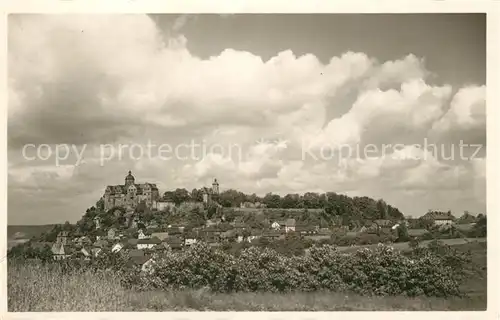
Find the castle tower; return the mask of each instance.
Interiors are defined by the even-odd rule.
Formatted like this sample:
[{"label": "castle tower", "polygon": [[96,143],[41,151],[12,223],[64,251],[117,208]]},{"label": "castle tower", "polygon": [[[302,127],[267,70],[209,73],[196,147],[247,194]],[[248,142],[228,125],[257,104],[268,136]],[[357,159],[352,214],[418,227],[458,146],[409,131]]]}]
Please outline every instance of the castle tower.
[{"label": "castle tower", "polygon": [[129,185],[134,184],[135,184],[135,179],[133,175],[132,176],[131,171],[129,171],[128,174],[125,179],[125,187],[127,188]]},{"label": "castle tower", "polygon": [[219,193],[219,182],[218,184],[217,179],[214,179],[214,181],[212,185],[212,194],[214,195],[218,195]]}]

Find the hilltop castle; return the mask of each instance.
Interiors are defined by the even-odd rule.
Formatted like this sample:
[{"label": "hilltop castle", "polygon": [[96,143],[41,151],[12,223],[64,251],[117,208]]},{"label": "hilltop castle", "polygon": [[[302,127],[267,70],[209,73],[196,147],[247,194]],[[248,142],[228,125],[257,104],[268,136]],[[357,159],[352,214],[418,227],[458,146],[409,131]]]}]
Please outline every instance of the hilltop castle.
[{"label": "hilltop castle", "polygon": [[[135,179],[130,170],[125,178],[125,185],[111,185],[107,186],[103,197],[104,203],[104,209],[106,211],[115,207],[134,208],[143,201],[148,208],[153,209],[162,210],[174,207],[175,203],[172,199],[162,198],[156,185],[151,183],[136,184]],[[203,194],[203,202],[205,206],[215,204],[217,204],[219,193],[219,183],[215,178],[211,188],[204,187],[202,190]]]},{"label": "hilltop castle", "polygon": [[158,189],[156,185],[151,183],[136,184],[134,176],[133,176],[130,170],[125,178],[125,184],[121,185],[107,186],[103,197],[104,203],[104,209],[108,210],[114,207],[136,207],[141,201],[145,202],[146,206],[150,208],[154,206],[160,197]]}]

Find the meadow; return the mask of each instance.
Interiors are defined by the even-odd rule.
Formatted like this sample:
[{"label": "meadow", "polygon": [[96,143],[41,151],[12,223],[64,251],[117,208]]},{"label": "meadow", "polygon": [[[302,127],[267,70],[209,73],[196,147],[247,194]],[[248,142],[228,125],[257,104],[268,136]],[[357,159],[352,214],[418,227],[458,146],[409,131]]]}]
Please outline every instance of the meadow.
[{"label": "meadow", "polygon": [[159,289],[138,290],[121,285],[121,276],[113,271],[80,269],[76,272],[67,273],[58,265],[49,265],[30,263],[16,263],[9,260],[8,271],[8,307],[11,312],[28,311],[201,311],[356,311],[385,310],[389,311],[404,310],[486,310],[486,244],[477,242],[456,246],[458,250],[470,252],[472,259],[464,269],[467,275],[465,280],[460,286],[464,296],[432,297],[425,296],[409,297],[405,295],[396,295],[378,296],[345,292],[336,292],[320,290],[312,292],[215,292],[205,288]]}]

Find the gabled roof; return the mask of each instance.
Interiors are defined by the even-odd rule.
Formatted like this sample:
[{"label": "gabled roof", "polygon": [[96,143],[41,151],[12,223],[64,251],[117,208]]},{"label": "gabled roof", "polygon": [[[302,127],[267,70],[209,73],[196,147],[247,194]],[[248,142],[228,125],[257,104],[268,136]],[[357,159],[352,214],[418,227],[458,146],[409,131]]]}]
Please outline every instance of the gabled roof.
[{"label": "gabled roof", "polygon": [[132,256],[134,257],[130,257],[130,262],[136,265],[141,265],[145,263],[152,258],[148,256]]},{"label": "gabled roof", "polygon": [[425,229],[408,229],[407,232],[408,232],[408,236],[414,237],[416,236],[420,236],[427,233],[428,231]]},{"label": "gabled roof", "polygon": [[163,241],[169,244],[182,243],[182,239],[179,238],[174,236],[175,237],[169,237]]},{"label": "gabled roof", "polygon": [[139,239],[137,242],[137,244],[160,244],[161,242],[161,240],[155,237],[156,238],[144,239]]},{"label": "gabled roof", "polygon": [[427,212],[422,218],[422,219],[431,220],[453,220],[456,218],[450,213],[452,212],[442,212],[430,211],[432,212]]},{"label": "gabled roof", "polygon": [[134,249],[129,251],[129,256],[131,257],[140,256],[144,256],[144,251],[136,249]]},{"label": "gabled roof", "polygon": [[95,248],[96,247],[99,247],[104,248],[102,247],[107,247],[109,244],[106,240],[102,239],[98,240],[94,243]]}]

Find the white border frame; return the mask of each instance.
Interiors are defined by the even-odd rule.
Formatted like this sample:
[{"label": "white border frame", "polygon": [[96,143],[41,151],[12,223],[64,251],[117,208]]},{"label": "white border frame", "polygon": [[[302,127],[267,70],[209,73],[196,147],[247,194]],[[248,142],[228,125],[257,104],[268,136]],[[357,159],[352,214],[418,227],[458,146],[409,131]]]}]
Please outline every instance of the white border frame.
[{"label": "white border frame", "polygon": [[[498,91],[500,87],[498,58],[500,54],[498,47],[500,36],[499,18],[500,14],[500,2],[492,1],[473,1],[451,0],[446,1],[406,0],[380,1],[368,0],[346,1],[304,0],[300,1],[286,0],[273,1],[267,0],[233,1],[185,0],[131,0],[127,1],[95,0],[8,0],[0,17],[0,28],[3,36],[7,34],[7,14],[12,13],[487,13],[487,130],[488,134],[487,155],[487,210],[489,214],[488,259],[488,310],[483,312],[425,312],[425,315],[420,312],[326,312],[259,312],[259,317],[269,319],[329,319],[333,316],[349,319],[360,319],[368,316],[374,319],[388,319],[404,317],[408,319],[419,319],[423,316],[429,319],[471,319],[500,317],[499,309],[496,303],[498,297],[496,289],[498,282],[497,270],[499,265],[498,234],[494,232],[499,221],[497,212],[499,208],[495,202],[498,188],[499,171],[496,165],[499,159],[497,150],[492,147],[498,145],[499,129],[495,127],[494,120],[498,118],[500,101]],[[6,260],[1,258],[6,256],[7,240],[5,236],[0,236],[0,319],[88,319],[89,317],[99,319],[135,319],[139,316],[136,312],[74,313],[7,313],[7,279]],[[167,317],[173,319],[206,319],[223,320],[237,317],[252,319],[256,315],[250,312],[146,312],[146,317],[154,319],[163,319]],[[0,96],[3,102],[0,141],[2,153],[2,168],[7,169],[7,74],[0,79]],[[7,170],[1,170],[0,197],[1,210],[0,219],[0,234],[7,235]],[[1,70],[7,73],[7,36],[0,43],[0,54],[1,62],[4,66]]]}]

